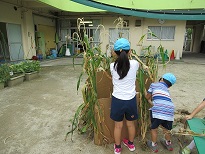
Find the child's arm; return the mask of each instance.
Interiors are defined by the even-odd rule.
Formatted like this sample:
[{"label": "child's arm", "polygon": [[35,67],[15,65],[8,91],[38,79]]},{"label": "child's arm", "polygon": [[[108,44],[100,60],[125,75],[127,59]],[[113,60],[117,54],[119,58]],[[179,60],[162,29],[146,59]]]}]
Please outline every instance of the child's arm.
[{"label": "child's arm", "polygon": [[204,108],[205,108],[205,101],[204,99],[201,103],[201,104],[198,105],[197,108],[195,108],[191,114],[186,116],[187,121],[188,120],[191,119],[199,112]]},{"label": "child's arm", "polygon": [[151,100],[152,96],[151,93],[147,93],[146,88],[145,90],[145,97],[152,106],[153,106],[153,104]]}]

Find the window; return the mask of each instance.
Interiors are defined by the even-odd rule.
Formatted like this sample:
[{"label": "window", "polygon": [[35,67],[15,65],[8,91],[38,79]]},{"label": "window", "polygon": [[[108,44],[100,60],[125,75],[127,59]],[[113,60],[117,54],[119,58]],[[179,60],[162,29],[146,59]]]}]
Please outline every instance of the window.
[{"label": "window", "polygon": [[117,39],[122,37],[128,39],[129,41],[129,29],[127,28],[118,29],[116,28],[111,28],[109,29],[109,33],[110,39],[109,40],[110,44],[114,44]]},{"label": "window", "polygon": [[174,40],[175,30],[175,26],[148,26],[148,29],[150,29],[154,35],[158,36],[156,37],[150,35],[152,34],[148,34],[147,39],[149,40],[153,39],[154,40],[160,40],[158,39],[165,40]]},{"label": "window", "polygon": [[[100,29],[97,29],[97,27],[100,23],[100,20],[94,19],[96,20],[84,20],[85,28],[82,26],[80,28],[80,32],[78,31],[77,26],[77,20],[71,20],[70,34],[72,38],[74,32],[77,32],[81,38],[82,40],[84,37],[84,31],[85,29],[87,36],[88,34],[89,39],[91,37],[94,39],[92,40],[91,41],[91,42],[99,44],[100,42]],[[73,37],[77,37],[76,35]]]},{"label": "window", "polygon": [[82,26],[80,28],[80,32],[77,26],[77,20],[71,20],[71,25],[69,33],[71,37],[74,37],[71,43],[72,43],[75,49],[75,53],[76,52],[80,50],[80,52],[83,52],[85,48],[85,46],[76,38],[78,38],[77,35],[73,35],[76,31],[82,40],[83,40],[84,36],[84,30],[88,36],[89,39],[90,37],[90,46],[98,46],[100,43],[100,29],[97,29],[97,27],[100,23],[100,20],[96,19],[92,19],[94,20],[85,20],[82,22],[85,26],[86,27]]}]

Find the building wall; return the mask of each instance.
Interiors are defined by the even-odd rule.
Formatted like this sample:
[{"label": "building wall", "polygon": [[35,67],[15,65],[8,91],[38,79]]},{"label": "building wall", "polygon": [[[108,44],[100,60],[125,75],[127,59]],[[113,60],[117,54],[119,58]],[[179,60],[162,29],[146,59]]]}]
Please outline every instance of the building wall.
[{"label": "building wall", "polygon": [[[186,25],[186,21],[176,21],[166,20],[163,24],[159,24],[158,20],[154,19],[143,18],[129,17],[123,17],[124,20],[129,20],[129,40],[131,43],[131,48],[136,50],[139,55],[141,50],[142,46],[147,46],[150,45],[155,46],[155,49],[158,49],[157,48],[160,44],[161,43],[165,50],[166,49],[167,49],[169,54],[171,54],[171,51],[174,50],[176,55],[178,51],[180,52],[179,54],[181,58],[182,56],[183,47],[185,30]],[[175,36],[174,40],[158,41],[160,40],[147,40],[147,38],[146,36],[141,47],[140,47],[138,43],[140,39],[143,35],[147,33],[148,26],[175,26]],[[102,23],[105,27],[105,29],[106,31],[104,36],[103,34],[101,40],[103,40],[102,43],[102,50],[105,51],[106,51],[106,46],[109,42],[109,38],[107,34],[106,36],[106,33],[109,34],[109,28],[116,28],[116,22],[115,24],[113,23],[116,19],[116,17],[106,17],[102,19]],[[135,27],[135,20],[140,20],[141,18],[141,26],[139,27]]]},{"label": "building wall", "polygon": [[56,26],[55,25],[55,19],[42,16],[38,15],[33,15],[34,24],[38,26],[39,25]]},{"label": "building wall", "polygon": [[24,55],[24,59],[28,59],[35,55],[35,47],[34,36],[34,32],[33,19],[31,10],[26,9],[17,7],[17,10],[14,9],[14,5],[9,4],[2,2],[0,2],[0,22],[8,23],[19,24],[21,25],[22,33],[22,38]]},{"label": "building wall", "polygon": [[36,55],[35,44],[35,39],[34,30],[33,19],[32,12],[33,11],[29,10],[28,11],[23,13],[23,28],[24,26],[22,33],[23,33],[23,37],[24,53],[24,58],[27,59],[31,59],[33,55],[34,56]]},{"label": "building wall", "polygon": [[34,15],[34,24],[36,25],[37,31],[43,33],[45,40],[44,39],[45,45],[45,51],[41,51],[45,53],[45,55],[49,55],[51,49],[55,49],[56,47],[55,40],[56,24],[55,19],[51,18],[49,18],[37,15]]},{"label": "building wall", "polygon": [[[50,18],[46,17],[39,16],[37,15],[33,15],[32,10],[30,10],[26,8],[21,7],[17,7],[17,10],[14,9],[14,5],[13,5],[6,3],[0,1],[0,22],[8,23],[19,24],[21,25],[22,33],[22,38],[24,55],[24,59],[28,59],[32,58],[32,56],[36,55],[35,36],[35,31],[34,24],[38,25],[51,26],[53,30],[54,29],[51,33],[55,33],[55,19]],[[49,42],[53,42],[54,41],[54,37],[51,38],[53,39],[48,39]],[[54,48],[56,47],[51,43]]]},{"label": "building wall", "polygon": [[2,22],[11,23],[22,24],[21,14],[21,10],[19,7],[15,12],[14,7],[14,5],[11,5],[0,1],[0,21]]}]

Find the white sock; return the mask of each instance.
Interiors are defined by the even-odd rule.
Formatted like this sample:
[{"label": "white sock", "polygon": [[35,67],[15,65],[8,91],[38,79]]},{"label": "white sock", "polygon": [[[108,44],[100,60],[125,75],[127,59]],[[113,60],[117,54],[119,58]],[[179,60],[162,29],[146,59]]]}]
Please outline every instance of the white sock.
[{"label": "white sock", "polygon": [[191,151],[195,146],[194,140],[193,139],[192,142],[187,146]]},{"label": "white sock", "polygon": [[166,140],[166,144],[169,145],[171,144],[171,140],[167,141],[169,140]]},{"label": "white sock", "polygon": [[152,142],[152,146],[156,146],[156,143]]}]

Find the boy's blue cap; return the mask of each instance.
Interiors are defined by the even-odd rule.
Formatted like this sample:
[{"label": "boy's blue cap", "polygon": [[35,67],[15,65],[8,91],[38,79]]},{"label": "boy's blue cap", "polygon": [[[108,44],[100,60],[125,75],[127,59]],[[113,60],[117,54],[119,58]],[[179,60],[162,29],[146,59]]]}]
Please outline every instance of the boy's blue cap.
[{"label": "boy's blue cap", "polygon": [[161,77],[169,81],[172,85],[176,83],[176,77],[171,73],[167,73],[165,74]]},{"label": "boy's blue cap", "polygon": [[117,40],[114,45],[114,51],[128,50],[130,50],[130,44],[128,40],[124,38],[121,38]]}]

